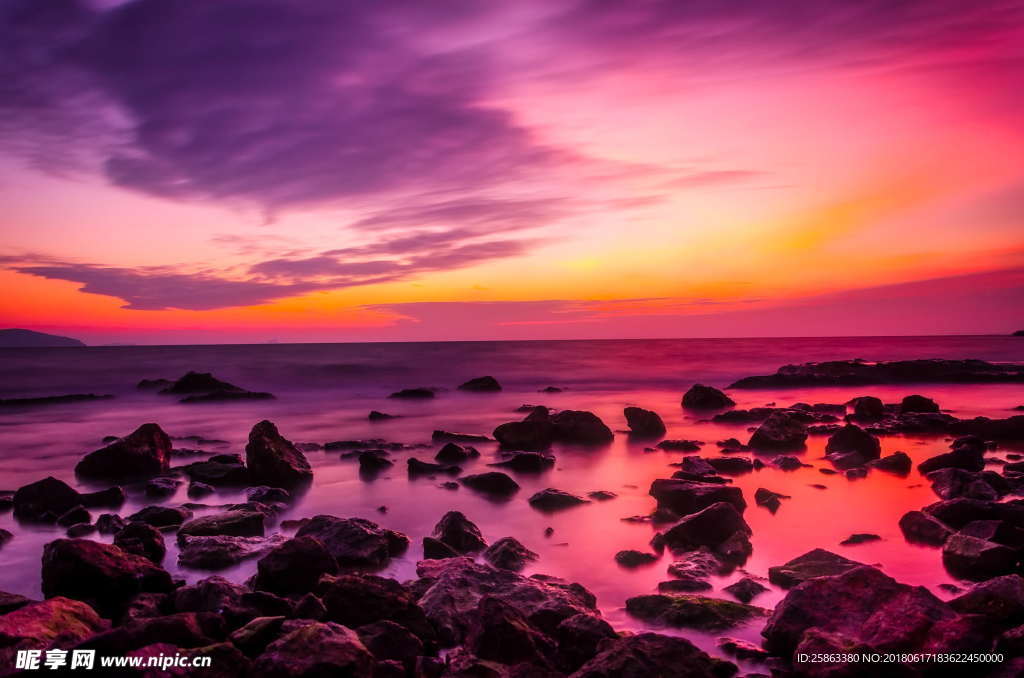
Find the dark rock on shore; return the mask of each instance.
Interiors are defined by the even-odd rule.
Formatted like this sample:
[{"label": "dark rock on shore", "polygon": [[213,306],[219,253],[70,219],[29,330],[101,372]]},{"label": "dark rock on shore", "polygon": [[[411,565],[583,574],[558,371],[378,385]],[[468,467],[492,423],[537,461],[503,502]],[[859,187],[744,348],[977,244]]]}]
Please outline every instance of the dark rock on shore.
[{"label": "dark rock on shore", "polygon": [[455,557],[459,557],[461,554],[450,546],[436,538],[427,536],[423,538],[422,542],[423,552],[423,557],[425,560],[434,559],[443,559]]},{"label": "dark rock on shore", "polygon": [[871,533],[855,533],[840,542],[841,545],[856,545],[881,540],[881,536]]},{"label": "dark rock on shore", "polygon": [[951,446],[951,452],[934,456],[918,464],[918,469],[923,475],[944,468],[958,468],[970,471],[981,471],[984,467],[984,457],[985,447],[982,440],[970,436],[956,439]]},{"label": "dark rock on shore", "polygon": [[942,499],[951,499],[959,497],[965,497],[983,500],[997,500],[1009,492],[1010,488],[1004,477],[992,471],[971,472],[956,468],[944,468],[927,474],[927,479],[931,482],[933,491]]},{"label": "dark rock on shore", "polygon": [[435,455],[435,460],[442,463],[449,464],[458,464],[479,456],[479,452],[471,447],[464,447],[452,442],[448,442]]},{"label": "dark rock on shore", "polygon": [[555,442],[578,445],[601,445],[609,443],[614,439],[614,433],[595,415],[587,411],[565,410],[552,415],[544,408],[537,408],[521,421],[502,424],[495,429],[493,434],[504,449],[532,451],[544,451]]},{"label": "dark rock on shore", "polygon": [[184,523],[178,531],[178,540],[180,544],[186,536],[214,536],[221,535],[245,537],[263,537],[265,515],[257,511],[247,511],[239,510],[201,516]]},{"label": "dark rock on shore", "polygon": [[238,455],[216,455],[208,460],[187,465],[183,469],[193,482],[203,483],[210,486],[219,487],[244,485],[250,482],[249,472]]},{"label": "dark rock on shore", "polygon": [[769,589],[753,578],[748,576],[742,578],[736,582],[723,588],[723,591],[727,592],[738,600],[743,603],[748,603],[757,596],[769,590]]},{"label": "dark rock on shore", "polygon": [[652,553],[629,549],[617,552],[615,556],[615,560],[619,565],[629,568],[633,568],[651,564],[658,560],[658,556]]},{"label": "dark rock on shore", "polygon": [[491,464],[489,466],[508,468],[518,472],[530,472],[535,473],[544,471],[554,466],[556,460],[553,454],[540,452],[517,452],[502,461]]},{"label": "dark rock on shore", "polygon": [[555,511],[570,508],[590,501],[581,497],[565,491],[553,488],[547,488],[534,494],[529,498],[528,502],[532,507],[541,511]]},{"label": "dark rock on shore", "polygon": [[431,437],[433,442],[480,443],[493,442],[493,439],[485,435],[479,434],[455,432],[451,432],[442,430],[434,430]]},{"label": "dark rock on shore", "polygon": [[908,542],[920,543],[937,546],[941,546],[954,531],[937,519],[928,514],[921,511],[910,511],[902,516],[899,522],[899,526]]},{"label": "dark rock on shore", "polygon": [[179,566],[201,569],[216,570],[232,566],[248,559],[259,557],[284,542],[286,538],[282,535],[274,535],[270,537],[251,537],[220,535],[186,536],[180,542],[180,550],[178,560]]},{"label": "dark rock on shore", "polygon": [[31,522],[54,523],[69,511],[77,507],[118,506],[125,500],[124,490],[118,486],[102,491],[90,493],[80,493],[65,483],[51,476],[19,488],[10,498],[15,518],[21,521]]},{"label": "dark rock on shore", "polygon": [[192,517],[193,512],[187,508],[181,507],[148,506],[131,515],[126,520],[141,522],[160,528],[180,525],[185,521]]},{"label": "dark rock on shore", "polygon": [[748,539],[753,532],[733,505],[725,502],[718,502],[700,511],[686,516],[662,535],[665,544],[674,553],[696,550],[702,547],[707,547],[720,559],[733,563],[743,563],[753,550]]},{"label": "dark rock on shore", "polygon": [[[429,645],[434,645],[437,633],[428,620],[424,608],[417,604],[416,597],[412,591],[393,579],[366,574],[343,574],[336,576],[329,575],[322,577],[316,589],[326,609],[323,619],[354,628],[382,621],[388,621],[401,625]],[[427,562],[446,562],[442,561],[422,561]]]},{"label": "dark rock on shore", "polygon": [[131,434],[85,456],[75,467],[76,474],[82,477],[107,480],[146,478],[165,473],[169,470],[171,440],[157,424],[143,424]]},{"label": "dark rock on shore", "polygon": [[251,431],[246,449],[246,463],[251,481],[257,483],[292,489],[307,485],[312,481],[313,473],[308,460],[289,440],[280,435],[276,426],[270,422],[265,420],[256,424]]},{"label": "dark rock on shore", "polygon": [[933,400],[924,396],[915,394],[904,397],[901,402],[899,408],[901,413],[939,413],[940,409],[937,403]]},{"label": "dark rock on shore", "polygon": [[519,572],[529,563],[538,559],[538,554],[529,549],[513,537],[503,537],[487,548],[484,552],[483,558],[497,568]]},{"label": "dark rock on shore", "polygon": [[747,507],[740,488],[714,483],[673,479],[655,479],[648,493],[655,498],[660,508],[666,508],[680,515],[694,513],[718,502],[728,502],[741,512]]},{"label": "dark rock on shore", "polygon": [[977,614],[984,615],[1004,630],[1024,623],[1024,578],[1017,574],[1010,574],[996,577],[975,585],[970,589],[949,602],[950,607],[963,614]]},{"label": "dark rock on shore", "polygon": [[500,498],[506,497],[518,491],[520,487],[514,480],[505,473],[494,471],[460,477],[459,482],[469,488],[487,495]]},{"label": "dark rock on shore", "polygon": [[861,466],[880,457],[881,447],[878,438],[872,435],[854,424],[848,424],[829,438],[825,448],[826,456],[838,469],[846,469]]},{"label": "dark rock on shore", "polygon": [[643,676],[677,676],[681,678],[727,678],[737,673],[735,665],[708,655],[683,638],[664,636],[653,632],[621,637],[601,643],[600,652],[573,674],[573,678],[639,678]]},{"label": "dark rock on shore", "polygon": [[633,616],[648,622],[667,626],[691,628],[710,631],[728,629],[745,622],[754,617],[767,615],[763,609],[727,600],[688,594],[675,595],[651,594],[629,598],[626,602],[626,610]]},{"label": "dark rock on shore", "polygon": [[719,389],[701,384],[694,384],[683,396],[681,402],[681,406],[688,409],[701,410],[706,410],[723,409],[734,406],[735,402]]},{"label": "dark rock on shore", "polygon": [[703,443],[693,440],[661,440],[656,446],[656,448],[667,451],[692,452],[699,452]]},{"label": "dark rock on shore", "polygon": [[166,549],[163,536],[160,531],[150,525],[143,522],[130,522],[114,535],[113,544],[124,551],[145,557],[157,565],[161,563],[166,553]]},{"label": "dark rock on shore", "polygon": [[397,418],[396,415],[389,414],[375,410],[371,410],[367,417],[368,421],[383,421]]},{"label": "dark rock on shore", "polygon": [[[216,378],[210,373],[203,373],[190,371],[169,386],[160,391],[163,394],[173,394],[182,395],[206,393],[218,391],[231,392],[229,391],[240,392],[244,390],[234,385]],[[147,387],[151,384],[161,380],[154,380],[147,383]],[[138,386],[142,388],[142,381]]]},{"label": "dark rock on shore", "polygon": [[257,572],[254,582],[254,588],[284,595],[312,591],[324,574],[332,575],[338,572],[337,560],[316,537],[298,536],[275,547],[260,558],[257,564]]},{"label": "dark rock on shore", "polygon": [[15,655],[20,650],[40,650],[71,647],[83,640],[109,628],[109,622],[98,615],[95,610],[86,603],[66,597],[58,596],[39,602],[26,600],[13,609],[5,609],[0,617],[0,659],[4,664],[5,672],[15,667]]},{"label": "dark rock on shore", "polygon": [[766,450],[785,451],[802,449],[808,435],[804,423],[790,412],[786,411],[775,411],[755,430],[748,443],[749,447],[758,450]]},{"label": "dark rock on shore", "polygon": [[977,581],[1011,573],[1016,570],[1022,554],[1016,549],[980,538],[961,533],[955,533],[946,540],[942,549],[942,561],[947,570],[956,577]]},{"label": "dark rock on shore", "polygon": [[1024,368],[1017,365],[993,363],[977,360],[917,360],[869,362],[860,360],[834,361],[782,366],[774,375],[747,377],[732,384],[729,388],[750,389],[786,387],[829,386],[844,386],[905,383],[987,383],[1024,381]]},{"label": "dark rock on shore", "polygon": [[458,511],[448,511],[434,527],[433,536],[459,554],[468,554],[477,552],[487,548],[487,543],[478,527],[463,514]]},{"label": "dark rock on shore", "polygon": [[755,503],[768,509],[771,513],[775,513],[781,506],[781,499],[789,499],[790,496],[768,490],[764,488],[758,488],[755,492]]},{"label": "dark rock on shore", "polygon": [[626,407],[624,410],[624,415],[631,432],[634,436],[656,438],[666,434],[666,428],[661,418],[656,412],[637,407]]},{"label": "dark rock on shore", "polygon": [[86,602],[104,616],[115,618],[134,596],[143,592],[170,592],[173,588],[170,575],[145,557],[125,552],[118,547],[86,540],[58,539],[44,546],[42,564],[42,591],[47,598],[62,596]]},{"label": "dark rock on shore", "polygon": [[739,475],[751,472],[755,469],[752,460],[742,457],[713,457],[705,460],[716,472],[728,475]]},{"label": "dark rock on shore", "polygon": [[391,393],[387,398],[396,399],[432,399],[436,397],[435,389],[421,387],[404,389]]},{"label": "dark rock on shore", "polygon": [[493,376],[484,376],[471,379],[458,386],[459,390],[475,392],[495,392],[503,390],[500,384]]},{"label": "dark rock on shore", "polygon": [[367,450],[360,453],[358,457],[359,470],[361,474],[374,476],[379,473],[393,466],[393,462],[387,458],[385,451]]},{"label": "dark rock on shore", "polygon": [[293,629],[268,645],[265,651],[254,660],[249,675],[271,678],[316,678],[333,675],[349,678],[372,678],[374,659],[354,630],[338,624],[310,621]]},{"label": "dark rock on shore", "polygon": [[899,451],[889,455],[881,457],[870,463],[871,467],[881,470],[902,475],[908,474],[912,467],[912,459],[905,453]]},{"label": "dark rock on shore", "polygon": [[769,568],[769,581],[774,584],[783,588],[791,588],[809,580],[824,577],[831,577],[863,565],[823,549],[818,548],[795,558],[783,565]]},{"label": "dark rock on shore", "polygon": [[410,477],[421,476],[429,476],[437,474],[456,475],[462,472],[462,468],[456,465],[430,463],[412,457],[407,460],[407,472]]},{"label": "dark rock on shore", "polygon": [[383,528],[371,521],[359,518],[343,519],[327,515],[318,515],[306,522],[296,533],[296,537],[309,536],[319,540],[342,568],[380,568],[387,564],[390,558],[401,554],[408,548],[409,540],[404,534]]}]

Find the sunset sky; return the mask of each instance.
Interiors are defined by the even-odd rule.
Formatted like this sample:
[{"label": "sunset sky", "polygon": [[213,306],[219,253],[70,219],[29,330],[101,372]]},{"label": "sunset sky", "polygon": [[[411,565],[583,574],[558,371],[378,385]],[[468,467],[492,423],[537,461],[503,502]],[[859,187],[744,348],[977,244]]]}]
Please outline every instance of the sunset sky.
[{"label": "sunset sky", "polygon": [[0,325],[66,334],[94,343],[144,343],[1003,333],[1024,328],[1024,2],[778,0],[759,2],[711,0],[547,0],[535,2],[344,0],[0,0]]}]

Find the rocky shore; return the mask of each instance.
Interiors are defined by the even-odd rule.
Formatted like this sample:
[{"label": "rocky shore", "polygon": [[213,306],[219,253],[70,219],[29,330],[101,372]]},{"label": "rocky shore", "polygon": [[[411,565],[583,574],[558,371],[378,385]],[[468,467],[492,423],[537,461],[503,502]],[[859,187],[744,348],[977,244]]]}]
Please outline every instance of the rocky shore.
[{"label": "rocky shore", "polygon": [[[435,430],[429,444],[409,445],[380,438],[297,445],[267,419],[252,426],[243,452],[186,457],[160,425],[149,422],[81,457],[74,473],[98,489],[84,493],[51,476],[0,494],[0,503],[25,529],[51,531],[40,565],[42,601],[0,591],[0,676],[14,665],[14,655],[22,649],[95,649],[107,655],[151,656],[172,653],[212,657],[212,669],[125,672],[137,676],[348,676],[354,678],[554,678],[792,676],[839,678],[866,675],[852,653],[996,653],[999,662],[950,665],[898,659],[871,676],[1024,675],[1024,498],[1024,461],[992,456],[1002,445],[1024,442],[1024,416],[960,419],[918,393],[891,404],[866,394],[842,403],[799,403],[738,409],[735,398],[713,386],[695,384],[680,397],[679,407],[710,422],[749,427],[747,438],[705,442],[667,438],[670,428],[657,412],[632,404],[622,410],[626,430],[616,431],[590,411],[529,406],[488,433]],[[509,501],[521,489],[513,473],[543,473],[559,463],[560,449],[598,450],[618,434],[679,459],[649,486],[650,513],[627,519],[656,527],[646,548],[622,548],[614,558],[625,573],[669,562],[657,590],[638,590],[625,602],[625,613],[652,630],[638,633],[615,630],[602,614],[596,596],[578,583],[543,574],[543,560],[512,533],[490,541],[470,516],[455,510],[442,512],[430,533],[406,535],[387,526],[387,506],[377,518],[291,513],[317,473],[304,452],[318,448],[353,462],[366,483],[387,471],[434,480],[440,493],[461,488],[494,501]],[[776,512],[793,498],[764,486],[747,495],[733,480],[767,468],[789,471],[810,467],[811,460],[822,474],[855,480],[877,472],[903,478],[917,472],[937,499],[901,517],[898,527],[908,542],[923,546],[921,558],[937,558],[963,586],[949,601],[887,575],[882,568],[819,547],[761,573],[745,570],[755,550],[749,510]],[[1018,381],[1021,367],[969,361],[907,361],[899,364],[844,361],[783,368],[776,376],[737,381],[736,389],[785,385],[883,383],[939,380]],[[194,371],[177,380],[148,380],[138,388],[192,402],[269,397]],[[608,489],[579,494],[550,487],[515,498],[545,516],[616,499]],[[884,453],[879,438],[923,434],[948,437],[949,450],[916,464],[905,452]],[[187,584],[164,567],[172,538],[181,568],[213,572],[248,560],[256,573],[242,582],[212,574]],[[424,553],[412,578],[400,581],[379,573],[411,550]],[[479,377],[455,388],[484,398],[503,389],[494,377]],[[441,389],[413,386],[391,396],[414,401],[440,398]],[[823,460],[801,455],[810,437],[826,439]],[[681,636],[691,632],[716,637],[714,653]],[[716,595],[711,580],[728,572],[742,575]],[[122,511],[129,492],[152,502],[138,511]],[[729,634],[751,627],[763,629],[758,644]],[[871,543],[879,535],[857,531],[843,545]],[[245,502],[217,500],[218,493],[243,491]],[[778,604],[758,604],[770,590],[782,592]],[[369,418],[384,422],[392,416],[374,410]],[[182,487],[191,501],[171,502]],[[473,446],[497,445],[493,456]],[[5,531],[0,544],[19,536]]]}]

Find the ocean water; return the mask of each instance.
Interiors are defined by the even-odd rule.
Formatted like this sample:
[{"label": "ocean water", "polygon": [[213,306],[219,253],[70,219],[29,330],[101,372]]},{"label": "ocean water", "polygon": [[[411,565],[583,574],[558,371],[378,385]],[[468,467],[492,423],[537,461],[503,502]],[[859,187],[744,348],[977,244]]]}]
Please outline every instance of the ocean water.
[{"label": "ocean water", "polygon": [[[596,594],[602,612],[617,629],[648,628],[623,610],[627,597],[654,591],[672,558],[667,554],[650,566],[628,571],[615,564],[614,553],[625,548],[646,549],[655,528],[621,519],[650,512],[656,504],[647,493],[652,480],[670,476],[682,454],[645,450],[652,443],[632,441],[625,433],[624,406],[635,405],[659,411],[669,429],[667,437],[706,440],[704,455],[719,454],[714,441],[734,436],[744,441],[750,436],[745,426],[721,425],[680,409],[680,395],[695,382],[723,387],[742,376],[771,373],[783,364],[834,359],[976,358],[994,361],[1024,362],[1024,339],[1009,337],[766,339],[115,347],[0,350],[0,398],[96,392],[116,396],[108,400],[22,409],[0,408],[0,489],[11,490],[51,474],[77,486],[73,465],[108,435],[125,435],[144,422],[157,422],[172,436],[198,435],[228,442],[205,447],[211,452],[243,452],[249,428],[260,419],[270,419],[293,442],[380,438],[396,442],[429,444],[433,429],[489,434],[498,424],[523,417],[513,410],[525,403],[594,411],[618,434],[611,445],[598,449],[556,447],[557,466],[542,474],[513,474],[523,488],[508,501],[493,502],[464,488],[452,492],[438,486],[445,478],[407,478],[404,461],[411,455],[430,461],[437,446],[393,454],[394,468],[370,482],[360,479],[355,461],[341,459],[339,452],[307,452],[316,474],[313,485],[281,519],[327,514],[364,517],[409,535],[413,546],[381,573],[402,580],[413,578],[421,540],[447,510],[458,509],[479,525],[488,541],[512,535],[541,556],[525,573],[541,572],[580,582]],[[914,471],[906,478],[875,471],[860,481],[820,474],[825,437],[811,437],[801,458],[815,467],[788,472],[770,468],[735,478],[749,504],[745,516],[753,531],[754,553],[742,570],[714,579],[715,592],[747,573],[765,577],[768,569],[818,546],[884,569],[890,576],[950,597],[938,584],[961,584],[944,571],[937,549],[906,544],[896,523],[902,514],[937,500],[926,481]],[[1024,385],[932,385],[730,391],[739,408],[804,401],[842,403],[857,395],[875,395],[890,403],[912,393],[927,395],[956,416],[1010,417],[1012,408],[1024,403]],[[0,525],[16,535],[0,552],[0,589],[39,597],[42,544],[64,534],[59,528],[19,525],[8,512]],[[134,387],[141,378],[178,378],[188,370],[207,371],[246,389],[274,392],[276,400],[192,405]],[[553,514],[539,513],[526,503],[532,493],[547,486],[582,494],[595,490],[610,490],[619,496]],[[882,439],[883,455],[902,449],[917,461],[948,449],[942,437],[890,436]],[[718,635],[758,640],[761,620],[724,635],[672,630],[711,650]],[[460,382],[491,374],[505,386],[501,393],[468,394],[454,389]],[[417,386],[447,388],[431,401],[399,401],[385,397],[397,389]],[[753,503],[753,492],[760,486],[791,496],[774,515]],[[211,573],[178,568],[173,536],[168,534],[165,567],[191,582]],[[465,465],[465,473],[481,472],[497,458],[494,444],[482,444],[480,458]],[[155,502],[142,496],[141,487],[131,487],[122,516]],[[877,532],[882,541],[843,547],[838,542],[855,532]],[[254,560],[218,573],[240,582],[255,571]],[[753,602],[770,609],[785,593],[774,587]],[[216,504],[242,499],[243,492],[221,492],[203,501]],[[372,408],[401,416],[376,424],[365,417]],[[188,502],[183,485],[178,495],[159,503]],[[556,394],[538,392],[548,385],[566,389]]]}]

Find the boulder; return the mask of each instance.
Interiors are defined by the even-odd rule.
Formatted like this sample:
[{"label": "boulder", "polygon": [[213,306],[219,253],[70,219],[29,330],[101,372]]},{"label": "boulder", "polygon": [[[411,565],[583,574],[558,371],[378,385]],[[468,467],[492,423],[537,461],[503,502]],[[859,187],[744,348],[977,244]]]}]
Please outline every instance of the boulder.
[{"label": "boulder", "polygon": [[459,481],[465,486],[484,494],[500,498],[506,497],[518,491],[520,486],[506,473],[492,471],[460,477]]},{"label": "boulder", "polygon": [[92,607],[83,602],[58,595],[42,602],[29,601],[17,608],[0,615],[0,659],[4,664],[6,673],[14,667],[17,650],[43,650],[51,648],[68,648],[95,634],[107,630],[109,622],[101,618]]},{"label": "boulder", "polygon": [[232,566],[249,559],[258,557],[285,542],[287,538],[282,535],[273,535],[269,537],[213,535],[184,537],[180,545],[178,561],[179,566],[200,569],[216,570]]},{"label": "boulder", "polygon": [[125,527],[126,523],[119,515],[113,514],[105,513],[98,516],[95,522],[95,526],[100,534],[115,534]]},{"label": "boulder", "polygon": [[705,460],[716,472],[727,475],[739,475],[751,472],[755,469],[752,460],[744,457],[713,457]]},{"label": "boulder", "polygon": [[503,390],[500,384],[493,376],[484,376],[471,379],[457,386],[459,390],[474,392],[495,392]]},{"label": "boulder", "polygon": [[[190,371],[162,390],[161,394],[173,394],[182,395],[223,391],[228,392],[242,392],[242,389],[234,385],[216,378],[210,373],[203,373]],[[165,380],[143,380],[138,386],[143,389],[143,383],[148,382],[147,387],[152,387],[156,382]]]},{"label": "boulder", "polygon": [[738,600],[744,603],[749,603],[752,599],[761,594],[770,590],[752,577],[747,576],[723,588],[723,591],[727,592]]},{"label": "boulder", "polygon": [[881,541],[882,537],[876,534],[870,533],[854,533],[841,541],[840,544],[846,546],[855,545],[877,541]]},{"label": "boulder", "polygon": [[723,409],[734,406],[735,402],[719,389],[701,384],[694,384],[683,396],[681,402],[681,406],[688,409],[699,410],[704,410]]},{"label": "boulder", "polygon": [[288,503],[292,498],[291,494],[285,489],[278,487],[273,487],[265,486],[250,487],[246,491],[246,496],[249,502],[257,502],[266,504],[281,503]]},{"label": "boulder", "polygon": [[658,556],[652,553],[629,549],[620,551],[615,554],[615,561],[621,566],[628,568],[633,568],[651,564],[658,560]]},{"label": "boulder", "polygon": [[348,678],[372,678],[374,662],[372,655],[360,640],[356,632],[342,625],[332,623],[310,622],[295,628],[271,643],[254,661],[249,675],[259,676],[263,678],[321,678],[329,675],[344,676]]},{"label": "boulder", "polygon": [[424,559],[443,559],[455,557],[459,557],[461,554],[450,546],[436,538],[427,536],[423,538],[422,542]]},{"label": "boulder", "polygon": [[563,410],[554,415],[550,419],[553,425],[553,437],[554,441],[567,444],[582,445],[602,445],[610,443],[614,438],[612,431],[593,413],[585,411]]},{"label": "boulder", "polygon": [[450,511],[444,515],[434,528],[433,536],[459,554],[466,554],[478,552],[487,548],[487,543],[478,527],[463,514],[457,511]]},{"label": "boulder", "polygon": [[112,480],[146,478],[168,472],[172,444],[170,438],[157,424],[149,423],[141,426],[129,435],[85,456],[75,467],[76,474],[84,478]]},{"label": "boulder", "polygon": [[154,527],[144,522],[130,522],[113,536],[113,544],[126,552],[146,557],[155,564],[159,565],[167,552],[162,533]]},{"label": "boulder", "polygon": [[[825,450],[830,459],[834,459],[833,455],[842,455],[843,463],[836,461],[836,466],[840,468],[858,466],[880,457],[880,442],[876,437],[854,424],[848,424],[828,438]],[[854,459],[860,460],[860,463],[853,463]]]},{"label": "boulder", "polygon": [[869,421],[883,418],[887,412],[884,404],[879,398],[872,396],[861,396],[853,399],[848,403],[853,410],[852,417],[859,420]]},{"label": "boulder", "polygon": [[765,616],[766,610],[744,604],[731,601],[690,594],[671,595],[659,594],[650,594],[629,598],[626,602],[626,609],[628,613],[637,618],[650,623],[674,627],[692,628],[704,631],[718,631],[734,627],[753,618]]},{"label": "boulder", "polygon": [[52,523],[75,507],[118,506],[124,501],[124,490],[118,486],[99,492],[81,494],[62,481],[50,476],[20,488],[11,495],[11,502],[15,518],[20,521],[31,522]]},{"label": "boulder", "polygon": [[604,642],[614,640],[619,637],[611,626],[601,618],[588,614],[577,614],[559,623],[553,636],[557,644],[557,656],[556,663],[562,671],[573,672],[596,655]]},{"label": "boulder", "polygon": [[541,511],[549,512],[561,510],[589,502],[589,500],[565,491],[553,488],[547,488],[537,492],[530,497],[528,502],[532,507]]},{"label": "boulder", "polygon": [[739,511],[744,511],[746,507],[741,488],[721,484],[673,479],[655,479],[648,493],[656,499],[659,507],[668,509],[680,515],[684,515],[696,512],[718,502],[726,502],[731,504]]},{"label": "boulder", "polygon": [[602,643],[597,654],[572,674],[572,678],[638,678],[645,676],[688,678],[723,678],[734,675],[737,669],[733,664],[710,656],[684,638],[666,636],[649,632],[633,635],[627,635]]},{"label": "boulder", "polygon": [[529,562],[537,560],[538,554],[530,550],[513,537],[505,537],[500,539],[486,549],[483,555],[485,560],[498,568],[520,572]]},{"label": "boulder", "polygon": [[545,416],[543,420],[532,420],[528,418],[523,421],[503,423],[494,429],[493,435],[503,449],[534,451],[543,451],[550,447],[554,439],[554,426]]},{"label": "boulder", "polygon": [[912,460],[906,453],[899,451],[892,454],[880,458],[870,463],[871,467],[881,470],[902,475],[906,475],[910,472],[912,465]]},{"label": "boulder", "polygon": [[274,424],[265,420],[256,424],[251,431],[246,449],[246,461],[251,481],[291,489],[299,488],[307,485],[312,481],[313,473],[309,463],[302,452],[298,450],[292,442],[281,436]]},{"label": "boulder", "polygon": [[193,485],[200,483],[207,486],[218,487],[228,487],[248,484],[250,482],[249,471],[238,456],[216,455],[218,459],[212,458],[206,461],[196,462],[185,466],[183,470],[190,478]]},{"label": "boulder", "polygon": [[624,414],[631,433],[635,436],[656,438],[662,436],[666,433],[666,428],[661,418],[656,412],[637,407],[625,407]]},{"label": "boulder", "polygon": [[462,472],[462,468],[456,465],[438,464],[423,461],[411,456],[407,461],[407,472],[410,477],[423,476],[429,476],[437,474],[456,475]]},{"label": "boulder", "polygon": [[217,614],[206,612],[186,612],[175,614],[138,618],[87,639],[76,647],[95,650],[102,655],[122,655],[156,643],[165,643],[174,648],[191,648],[209,645],[224,637],[225,633],[223,620]]},{"label": "boulder", "polygon": [[724,563],[706,547],[702,548],[676,555],[676,560],[668,566],[667,571],[670,576],[674,577],[676,582],[683,583],[666,588],[676,588],[691,591],[708,590],[711,586],[707,579],[712,575],[725,574],[732,566]]},{"label": "boulder", "polygon": [[781,499],[790,499],[790,496],[786,495],[762,488],[758,488],[755,492],[755,503],[766,508],[773,514],[781,507]]},{"label": "boulder", "polygon": [[661,440],[655,448],[667,451],[690,452],[697,452],[701,450],[702,442],[694,440]]},{"label": "boulder", "polygon": [[978,451],[965,448],[960,448],[947,453],[937,455],[925,460],[918,465],[918,470],[922,475],[945,468],[957,468],[969,471],[981,471],[984,467],[983,453]]},{"label": "boulder", "polygon": [[420,400],[427,399],[432,399],[436,397],[435,390],[431,388],[421,387],[402,389],[392,393],[387,398],[396,399]]},{"label": "boulder", "polygon": [[178,486],[182,485],[182,481],[173,477],[163,476],[150,479],[146,484],[144,488],[144,494],[148,497],[163,499],[173,496],[177,491]]},{"label": "boulder", "polygon": [[316,590],[326,609],[323,619],[353,628],[382,621],[390,621],[402,626],[429,645],[435,644],[436,635],[434,630],[412,592],[395,580],[371,575],[344,574],[339,576],[326,576],[322,578]]},{"label": "boulder", "polygon": [[191,518],[193,514],[191,510],[184,507],[149,506],[142,509],[131,515],[126,519],[130,522],[140,522],[148,524],[158,528],[170,527],[180,525],[185,521]]},{"label": "boulder", "polygon": [[792,413],[787,411],[775,411],[758,427],[751,437],[748,444],[751,448],[761,450],[777,450],[781,451],[802,449],[808,435],[804,423]]},{"label": "boulder", "polygon": [[202,516],[191,520],[182,525],[178,532],[178,542],[182,544],[185,536],[214,536],[221,535],[245,537],[263,537],[265,515],[259,511],[237,510],[231,510],[220,513]]},{"label": "boulder", "polygon": [[515,607],[495,596],[485,595],[480,600],[465,642],[465,648],[481,659],[507,665],[524,664],[546,667],[551,665],[555,658],[555,646],[552,640],[533,626]]},{"label": "boulder", "polygon": [[[399,662],[399,668],[403,670],[400,675],[404,677],[406,672],[414,669],[417,657],[424,654],[424,644],[417,636],[398,624],[386,620],[360,626],[355,630],[363,643],[378,661],[390,660]],[[374,673],[375,678],[379,678],[378,671]]]},{"label": "boulder", "polygon": [[115,546],[84,540],[59,539],[44,545],[42,563],[42,588],[45,598],[63,596],[86,602],[102,615],[111,618],[115,618],[135,595],[144,592],[170,592],[173,588],[170,575],[147,558],[126,552]]},{"label": "boulder", "polygon": [[70,509],[58,517],[56,523],[60,526],[66,527],[81,523],[91,523],[91,514],[83,506],[79,505]]},{"label": "boulder", "polygon": [[555,463],[556,460],[553,454],[540,452],[517,452],[500,462],[490,464],[490,466],[508,468],[518,472],[540,472],[551,468]]},{"label": "boulder", "polygon": [[268,591],[283,595],[308,592],[313,590],[323,575],[338,573],[337,561],[318,539],[310,536],[298,536],[276,546],[260,558],[257,564],[257,573],[253,583],[255,589]]},{"label": "boulder", "polygon": [[772,458],[771,464],[784,471],[791,471],[798,470],[806,465],[797,457],[789,455],[782,455]]},{"label": "boulder", "polygon": [[404,552],[408,546],[409,540],[405,535],[379,526],[371,521],[359,518],[343,519],[327,515],[318,515],[308,521],[296,533],[296,537],[309,536],[318,539],[335,559],[340,567],[369,568],[379,568],[385,566],[391,558]]},{"label": "boulder", "polygon": [[369,476],[374,477],[381,472],[393,466],[393,462],[378,450],[368,450],[360,452],[358,458],[359,469],[361,476]]},{"label": "boulder", "polygon": [[1004,630],[1024,623],[1024,578],[1017,574],[1008,574],[989,579],[974,586],[964,593],[949,602],[950,607],[962,614],[972,614],[983,615]]},{"label": "boulder", "polygon": [[901,414],[906,413],[939,413],[940,409],[937,403],[933,400],[924,396],[915,394],[904,397],[900,404],[899,410]]},{"label": "boulder", "polygon": [[817,548],[793,559],[783,565],[769,568],[769,581],[774,584],[783,588],[791,588],[808,580],[823,577],[834,576],[863,565],[823,549]]},{"label": "boulder", "polygon": [[997,473],[990,471],[972,472],[957,468],[945,468],[928,473],[926,477],[931,482],[933,491],[942,499],[953,499],[959,497],[964,497],[982,500],[997,500],[1007,493],[1010,489],[1005,479]]},{"label": "boulder", "polygon": [[[718,502],[698,512],[686,516],[678,523],[664,533],[664,539],[667,546],[674,552],[694,550],[703,546],[709,548],[720,556],[724,555],[719,548],[728,543],[738,535],[742,542],[753,532],[733,505],[725,502]],[[746,542],[746,555],[749,555],[749,542]]]},{"label": "boulder", "polygon": [[453,442],[448,442],[435,455],[435,460],[444,464],[457,464],[465,462],[471,458],[479,456],[479,453],[474,449],[470,447],[464,447]]},{"label": "boulder", "polygon": [[947,570],[956,577],[977,581],[1011,573],[1015,571],[1022,555],[1019,551],[1004,545],[960,533],[950,535],[943,545],[942,552],[942,561]]}]

